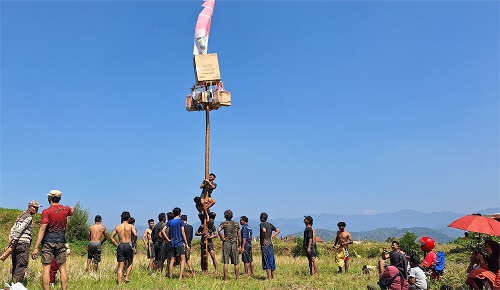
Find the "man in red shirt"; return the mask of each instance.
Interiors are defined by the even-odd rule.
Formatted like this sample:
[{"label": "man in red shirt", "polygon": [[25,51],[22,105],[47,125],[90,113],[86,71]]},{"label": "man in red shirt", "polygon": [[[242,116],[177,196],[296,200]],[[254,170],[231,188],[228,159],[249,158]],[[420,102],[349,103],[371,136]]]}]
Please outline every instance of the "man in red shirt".
[{"label": "man in red shirt", "polygon": [[42,211],[42,222],[32,254],[33,259],[37,259],[38,249],[39,246],[42,242],[42,262],[43,268],[42,281],[44,290],[50,290],[50,267],[54,257],[59,268],[62,289],[67,290],[68,278],[66,267],[66,239],[65,234],[67,219],[68,216],[72,215],[75,208],[61,205],[59,203],[61,199],[62,192],[58,190],[51,190],[48,195],[48,200],[50,207]]}]

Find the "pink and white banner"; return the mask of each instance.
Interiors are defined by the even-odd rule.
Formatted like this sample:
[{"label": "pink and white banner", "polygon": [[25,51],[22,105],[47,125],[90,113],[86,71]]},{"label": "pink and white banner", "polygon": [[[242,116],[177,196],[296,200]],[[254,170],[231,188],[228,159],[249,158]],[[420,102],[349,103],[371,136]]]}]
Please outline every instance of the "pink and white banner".
[{"label": "pink and white banner", "polygon": [[203,4],[204,9],[201,12],[198,17],[195,29],[194,40],[194,45],[193,54],[196,55],[203,54],[207,54],[207,50],[210,30],[211,20],[215,4],[215,0],[205,0]]}]

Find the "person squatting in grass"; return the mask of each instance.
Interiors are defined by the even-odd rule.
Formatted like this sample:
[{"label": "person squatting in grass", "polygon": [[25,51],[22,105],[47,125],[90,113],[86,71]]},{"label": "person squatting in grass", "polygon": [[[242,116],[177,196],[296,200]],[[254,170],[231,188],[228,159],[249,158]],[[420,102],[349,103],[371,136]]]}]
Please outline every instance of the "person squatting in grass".
[{"label": "person squatting in grass", "polygon": [[68,276],[66,266],[66,238],[65,234],[67,221],[67,217],[73,214],[75,207],[64,206],[59,204],[62,194],[62,192],[58,190],[51,190],[47,196],[50,207],[42,211],[42,222],[32,254],[32,258],[36,259],[38,255],[38,248],[41,243],[42,245],[42,255],[41,259],[43,271],[42,278],[43,290],[50,290],[50,269],[53,258],[55,258],[60,271],[61,289],[66,290],[68,285]]},{"label": "person squatting in grass", "polygon": [[38,208],[41,207],[36,200],[33,200],[28,203],[28,209],[19,215],[10,230],[9,241],[8,247],[2,258],[2,261],[8,257],[9,253],[11,254],[12,268],[11,274],[13,283],[21,282],[22,284],[29,262],[29,250],[32,239],[33,217],[38,211]]},{"label": "person squatting in grass", "polygon": [[266,269],[267,279],[274,279],[274,274],[276,267],[274,253],[274,249],[272,239],[277,236],[281,232],[275,226],[267,221],[268,217],[267,213],[263,212],[260,216],[260,220],[261,222],[259,226],[260,232],[260,240],[262,256],[262,267],[264,271]]},{"label": "person squatting in grass", "polygon": [[[174,219],[167,222],[168,232],[169,230],[169,236],[171,239],[170,244],[172,252],[174,257],[180,257],[180,269],[179,280],[183,279],[184,270],[186,261],[185,254],[185,250],[190,248],[185,234],[184,223],[180,218],[181,212],[180,208],[177,207],[173,209]],[[173,271],[175,259],[171,257],[169,264],[169,278],[172,278]]]},{"label": "person squatting in grass", "polygon": [[222,260],[224,264],[223,270],[224,274],[223,279],[226,280],[228,279],[228,268],[230,261],[234,266],[234,271],[237,280],[239,277],[239,254],[238,249],[241,244],[241,236],[240,229],[238,223],[232,220],[233,216],[232,211],[228,209],[224,213],[224,217],[226,220],[219,225],[218,230],[218,234],[223,243],[222,252]]},{"label": "person squatting in grass", "polygon": [[[128,211],[124,211],[121,215],[121,224],[115,227],[110,237],[112,243],[116,246],[118,267],[117,272],[117,283],[120,284],[122,283],[123,269],[125,264],[127,261],[127,265],[125,273],[125,282],[130,282],[130,275],[132,268],[134,253],[132,242],[132,237],[133,235],[137,236],[137,232],[134,225],[127,223],[130,218],[130,214]],[[118,233],[119,243],[114,238]]]},{"label": "person squatting in grass", "polygon": [[[197,236],[201,236],[200,249],[201,254],[203,255],[203,249],[205,249],[205,247],[208,247],[208,253],[210,254],[213,264],[215,273],[216,272],[218,272],[218,264],[216,259],[215,252],[213,244],[213,239],[217,238],[217,231],[214,225],[214,220],[210,218],[207,222],[207,228],[206,232],[201,224],[195,234]],[[205,244],[208,243],[208,245]]]},{"label": "person squatting in grass", "polygon": [[154,250],[154,245],[152,235],[152,231],[154,227],[154,219],[149,219],[148,222],[148,227],[144,232],[142,239],[147,251],[147,258],[149,259],[149,263],[147,269],[148,270],[149,270],[153,269],[155,253]]},{"label": "person squatting in grass", "polygon": [[248,222],[248,218],[245,216],[241,216],[240,221],[241,226],[242,224],[241,233],[241,238],[242,242],[240,246],[240,252],[242,255],[242,260],[244,264],[244,270],[247,275],[253,276],[254,265],[253,261],[252,248],[252,230],[250,226],[249,228]]},{"label": "person squatting in grass", "polygon": [[[346,224],[346,223],[342,221],[337,224],[339,230],[337,231],[337,235],[334,244],[334,249],[338,245],[344,249],[344,272],[346,273],[348,272],[349,264],[348,262],[349,258],[348,245],[353,243],[353,240],[349,232],[345,230]],[[339,266],[338,273],[342,273],[342,268],[343,267]],[[339,265],[341,264],[340,262]]]},{"label": "person squatting in grass", "polygon": [[101,247],[102,243],[106,240],[106,227],[101,224],[103,218],[99,215],[96,215],[94,220],[95,224],[89,227],[88,236],[89,243],[87,249],[88,254],[87,257],[87,262],[85,271],[88,271],[91,263],[93,260],[93,270],[96,271],[101,260]]},{"label": "person squatting in grass", "polygon": [[306,253],[308,261],[310,271],[310,275],[313,276],[318,275],[317,253],[316,244],[316,231],[312,228],[313,222],[313,218],[310,216],[304,216],[304,222],[305,226],[303,240],[303,247]]}]

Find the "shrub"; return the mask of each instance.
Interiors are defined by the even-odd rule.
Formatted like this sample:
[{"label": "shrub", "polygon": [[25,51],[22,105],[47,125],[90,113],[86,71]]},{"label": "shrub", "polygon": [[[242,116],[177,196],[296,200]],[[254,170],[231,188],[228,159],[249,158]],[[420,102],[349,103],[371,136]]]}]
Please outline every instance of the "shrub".
[{"label": "shrub", "polygon": [[400,249],[404,251],[407,255],[410,255],[414,253],[418,253],[422,251],[420,251],[420,245],[415,242],[418,237],[414,233],[407,231],[401,238],[399,242],[400,242]]},{"label": "shrub", "polygon": [[66,235],[68,242],[73,243],[79,241],[88,241],[88,229],[90,225],[89,220],[89,209],[83,209],[78,201],[72,216],[69,217],[66,229]]},{"label": "shrub", "polygon": [[292,255],[295,257],[302,256],[306,256],[306,253],[304,249],[303,248],[303,238],[301,237],[299,237],[295,239],[295,245],[293,249],[292,250]]}]

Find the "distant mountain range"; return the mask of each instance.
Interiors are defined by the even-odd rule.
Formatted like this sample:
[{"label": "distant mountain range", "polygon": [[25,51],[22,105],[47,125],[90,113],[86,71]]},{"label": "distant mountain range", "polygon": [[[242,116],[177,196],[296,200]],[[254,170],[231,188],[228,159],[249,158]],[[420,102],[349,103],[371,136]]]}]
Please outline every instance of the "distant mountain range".
[{"label": "distant mountain range", "polygon": [[[326,241],[330,241],[334,239],[337,229],[337,223],[343,220],[346,224],[346,230],[349,231],[354,239],[381,241],[385,241],[388,237],[400,237],[408,231],[412,232],[418,236],[427,235],[432,237],[437,241],[441,243],[445,243],[463,235],[464,231],[447,227],[448,224],[465,215],[464,213],[442,212],[423,213],[410,209],[406,209],[391,213],[385,213],[370,215],[348,215],[328,214],[312,215],[314,222],[313,226],[321,238]],[[301,235],[304,228],[303,220],[303,216],[295,218],[285,219],[281,218],[277,219],[269,219],[269,221],[277,227],[281,231],[280,236]],[[254,219],[250,219],[249,224],[254,230],[254,237],[258,235],[258,226],[261,221]],[[488,214],[500,212],[500,207],[477,210],[476,213]],[[194,230],[198,228],[201,223],[198,222],[193,224]],[[139,226],[138,231],[142,234],[145,228]],[[217,227],[222,220],[217,219],[215,223]]]},{"label": "distant mountain range", "polygon": [[[353,239],[357,241],[363,240],[374,241],[385,241],[389,238],[400,238],[407,232],[411,232],[418,236],[430,236],[436,241],[440,243],[446,243],[450,241],[456,239],[454,238],[435,230],[425,227],[413,227],[411,228],[380,228],[368,231],[356,232],[352,231],[350,233]],[[336,235],[336,231],[325,230],[323,229],[316,230],[317,236],[321,237],[326,242],[335,240]],[[292,235],[298,237],[302,237],[302,231]],[[463,231],[459,232],[463,234]]]}]

